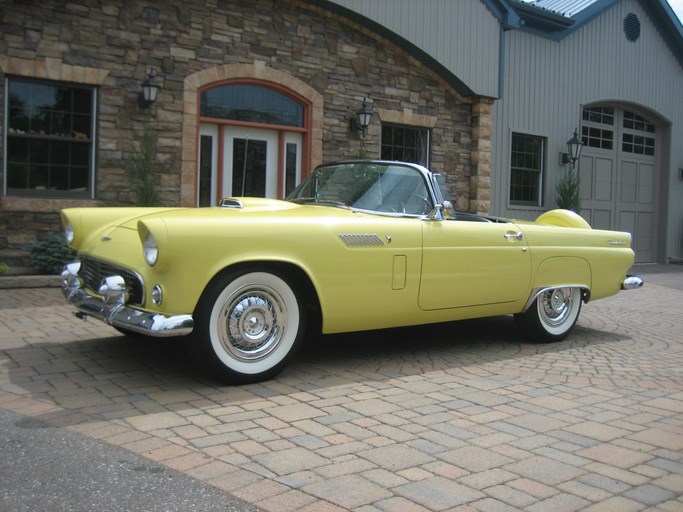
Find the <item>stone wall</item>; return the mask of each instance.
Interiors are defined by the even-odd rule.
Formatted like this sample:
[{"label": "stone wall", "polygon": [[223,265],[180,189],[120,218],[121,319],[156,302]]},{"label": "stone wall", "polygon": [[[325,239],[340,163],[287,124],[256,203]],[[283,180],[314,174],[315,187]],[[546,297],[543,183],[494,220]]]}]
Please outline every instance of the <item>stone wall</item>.
[{"label": "stone wall", "polygon": [[[432,130],[431,168],[445,174],[459,210],[488,211],[488,186],[490,171],[490,101],[459,97],[444,80],[407,53],[362,27],[301,0],[169,0],[69,1],[45,0],[37,10],[32,3],[12,0],[0,3],[0,81],[5,75],[40,78],[94,85],[98,91],[95,200],[84,204],[131,205],[134,199],[127,162],[146,126],[156,131],[159,140],[155,175],[161,200],[167,206],[186,204],[193,191],[196,148],[196,116],[187,116],[187,102],[197,98],[188,77],[214,74],[216,81],[226,78],[213,70],[238,69],[242,66],[270,70],[265,76],[291,77],[290,84],[305,83],[322,98],[314,118],[311,164],[356,156],[361,148],[358,136],[349,132],[349,120],[366,96],[376,113],[367,135],[366,146],[372,157],[378,157],[381,122],[418,123]],[[21,253],[25,244],[58,225],[59,201],[27,200],[4,197],[0,203],[0,260]],[[149,110],[138,107],[139,86],[151,68],[157,69],[162,87],[157,101]]]},{"label": "stone wall", "polygon": [[60,227],[58,215],[54,213],[32,212],[28,211],[20,212],[0,210],[0,249],[0,262],[9,265],[11,270],[24,269],[29,266],[28,257],[29,247],[38,241],[46,238],[52,232],[59,232]]}]

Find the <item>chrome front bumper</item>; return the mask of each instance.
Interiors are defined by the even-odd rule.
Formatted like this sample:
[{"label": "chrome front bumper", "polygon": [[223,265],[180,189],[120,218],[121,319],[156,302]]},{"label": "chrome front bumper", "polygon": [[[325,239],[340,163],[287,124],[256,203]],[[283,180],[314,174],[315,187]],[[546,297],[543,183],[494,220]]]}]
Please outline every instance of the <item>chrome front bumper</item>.
[{"label": "chrome front bumper", "polygon": [[158,313],[144,311],[127,306],[128,295],[125,282],[121,276],[115,275],[105,278],[98,292],[99,297],[88,294],[83,288],[83,280],[78,274],[80,267],[80,262],[75,262],[67,265],[62,272],[62,291],[68,302],[79,310],[78,317],[91,316],[103,321],[108,324],[126,330],[154,337],[169,337],[191,334],[194,324],[192,315],[186,314],[169,316]]}]

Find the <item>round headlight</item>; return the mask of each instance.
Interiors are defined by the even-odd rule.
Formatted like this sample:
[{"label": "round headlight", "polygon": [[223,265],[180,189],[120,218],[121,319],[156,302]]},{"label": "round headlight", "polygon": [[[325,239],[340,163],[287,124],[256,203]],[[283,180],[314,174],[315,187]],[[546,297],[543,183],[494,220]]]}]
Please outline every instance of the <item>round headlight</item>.
[{"label": "round headlight", "polygon": [[146,261],[150,266],[154,266],[158,260],[158,247],[156,241],[150,232],[148,234],[143,245],[144,256]]},{"label": "round headlight", "polygon": [[73,228],[70,224],[66,224],[64,227],[64,235],[68,243],[68,244],[72,244],[74,240],[75,236],[75,233]]}]

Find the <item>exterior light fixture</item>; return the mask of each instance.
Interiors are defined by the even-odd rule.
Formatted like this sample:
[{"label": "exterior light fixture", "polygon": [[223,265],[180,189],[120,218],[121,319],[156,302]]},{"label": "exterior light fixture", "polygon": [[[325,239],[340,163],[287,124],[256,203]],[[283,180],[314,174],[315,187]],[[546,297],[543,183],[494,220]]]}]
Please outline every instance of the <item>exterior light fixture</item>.
[{"label": "exterior light fixture", "polygon": [[565,165],[571,162],[574,167],[576,162],[579,158],[584,145],[584,143],[579,137],[577,128],[575,130],[573,136],[567,143],[567,153],[561,153],[561,163]]},{"label": "exterior light fixture", "polygon": [[156,74],[153,68],[149,72],[147,77],[141,84],[141,90],[139,96],[139,104],[141,108],[148,108],[156,101],[157,95],[161,87],[159,83],[156,79]]},{"label": "exterior light fixture", "polygon": [[364,97],[362,107],[357,111],[355,116],[351,118],[350,128],[352,132],[360,132],[362,138],[364,138],[371,121],[372,115],[373,113],[371,107],[368,106],[366,97],[365,99]]}]

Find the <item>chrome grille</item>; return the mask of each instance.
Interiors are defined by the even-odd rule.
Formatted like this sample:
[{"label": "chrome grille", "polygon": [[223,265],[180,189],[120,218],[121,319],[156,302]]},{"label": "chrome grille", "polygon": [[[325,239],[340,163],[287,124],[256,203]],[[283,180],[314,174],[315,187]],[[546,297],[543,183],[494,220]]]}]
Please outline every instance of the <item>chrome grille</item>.
[{"label": "chrome grille", "polygon": [[119,275],[124,279],[129,295],[129,304],[144,305],[144,286],[140,277],[134,272],[112,264],[91,258],[83,258],[81,269],[79,273],[84,280],[86,286],[94,291],[99,290],[103,279],[113,275]]}]

